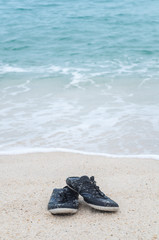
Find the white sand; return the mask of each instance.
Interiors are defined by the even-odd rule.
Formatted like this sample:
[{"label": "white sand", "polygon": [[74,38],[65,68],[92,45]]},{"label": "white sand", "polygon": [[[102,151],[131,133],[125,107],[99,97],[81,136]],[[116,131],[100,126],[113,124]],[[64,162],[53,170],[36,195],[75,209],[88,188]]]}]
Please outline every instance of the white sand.
[{"label": "white sand", "polygon": [[[40,153],[38,154],[33,154],[6,156],[0,156],[0,239],[5,240],[21,240],[25,239],[32,240],[36,239],[47,240],[105,240],[132,240],[152,240],[159,239],[159,161],[148,159],[117,159],[66,153]],[[90,176],[94,175],[98,184],[105,193],[120,204],[120,210],[116,213],[105,213],[94,210],[84,204],[81,198],[79,211],[75,215],[69,216],[53,216],[47,210],[47,205],[53,188],[65,186],[65,179],[69,176],[80,176],[85,174]]]}]

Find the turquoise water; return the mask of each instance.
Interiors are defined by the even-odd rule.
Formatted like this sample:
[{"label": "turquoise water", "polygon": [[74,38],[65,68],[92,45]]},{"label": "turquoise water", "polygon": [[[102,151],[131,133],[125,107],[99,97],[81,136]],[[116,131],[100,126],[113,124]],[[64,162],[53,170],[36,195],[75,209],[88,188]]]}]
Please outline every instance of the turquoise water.
[{"label": "turquoise water", "polygon": [[62,0],[57,1],[17,0],[1,0],[0,9],[0,119],[0,152],[4,152],[25,149],[45,148],[49,150],[53,148],[64,148],[92,152],[121,155],[159,155],[159,30],[159,2],[155,0],[141,0],[137,1],[127,0],[120,2],[114,1],[86,0],[76,1],[70,0],[66,1]]}]

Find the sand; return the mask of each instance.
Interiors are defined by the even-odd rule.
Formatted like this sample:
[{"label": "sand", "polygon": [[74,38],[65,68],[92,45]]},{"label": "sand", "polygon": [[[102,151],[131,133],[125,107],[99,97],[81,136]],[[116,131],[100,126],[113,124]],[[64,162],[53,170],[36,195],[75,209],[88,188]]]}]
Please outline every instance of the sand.
[{"label": "sand", "polygon": [[[118,240],[142,240],[151,240],[159,239],[159,161],[150,159],[126,159],[110,158],[69,153],[38,153],[31,154],[4,156],[0,156],[0,239],[5,240],[21,240],[25,239],[32,240],[36,239],[49,240],[86,240],[103,240],[107,239]],[[80,176],[85,174],[90,176],[94,175],[97,183],[106,194],[120,204],[120,210],[116,213],[100,212],[92,209],[83,203],[82,198],[80,198],[80,205],[79,210],[75,215],[63,216],[53,216],[47,210],[47,205],[53,188],[65,186],[65,179],[69,176]]]}]

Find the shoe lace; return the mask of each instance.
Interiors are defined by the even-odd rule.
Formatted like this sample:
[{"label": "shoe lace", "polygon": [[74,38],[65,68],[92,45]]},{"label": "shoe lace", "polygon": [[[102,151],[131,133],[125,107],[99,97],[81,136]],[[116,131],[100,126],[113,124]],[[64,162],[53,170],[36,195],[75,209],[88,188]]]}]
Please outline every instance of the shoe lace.
[{"label": "shoe lace", "polygon": [[67,201],[72,200],[70,201],[74,200],[73,201],[75,200],[75,196],[74,196],[69,192],[67,192],[64,188],[63,192],[59,193],[61,201],[62,200],[63,201]]},{"label": "shoe lace", "polygon": [[91,185],[90,186],[92,190],[93,190],[95,195],[99,195],[104,197],[106,195],[100,190],[99,186],[96,185],[96,182],[94,176],[92,176],[90,177]]}]

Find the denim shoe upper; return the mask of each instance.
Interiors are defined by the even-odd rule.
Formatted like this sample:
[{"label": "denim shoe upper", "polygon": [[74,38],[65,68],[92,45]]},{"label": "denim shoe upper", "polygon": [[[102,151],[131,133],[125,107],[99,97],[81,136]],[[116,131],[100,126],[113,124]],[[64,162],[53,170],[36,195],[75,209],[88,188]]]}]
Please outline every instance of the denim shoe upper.
[{"label": "denim shoe upper", "polygon": [[66,186],[66,187],[59,189],[54,189],[50,198],[48,205],[48,210],[58,208],[72,208],[77,209],[79,204],[78,199],[78,193],[75,192]]},{"label": "denim shoe upper", "polygon": [[69,186],[80,194],[84,199],[87,203],[101,206],[114,207],[118,207],[118,204],[106,196],[99,188],[96,184],[96,183],[93,176],[89,178],[88,176],[83,176],[81,177],[73,177],[67,178],[66,183],[67,181],[68,186]]}]

